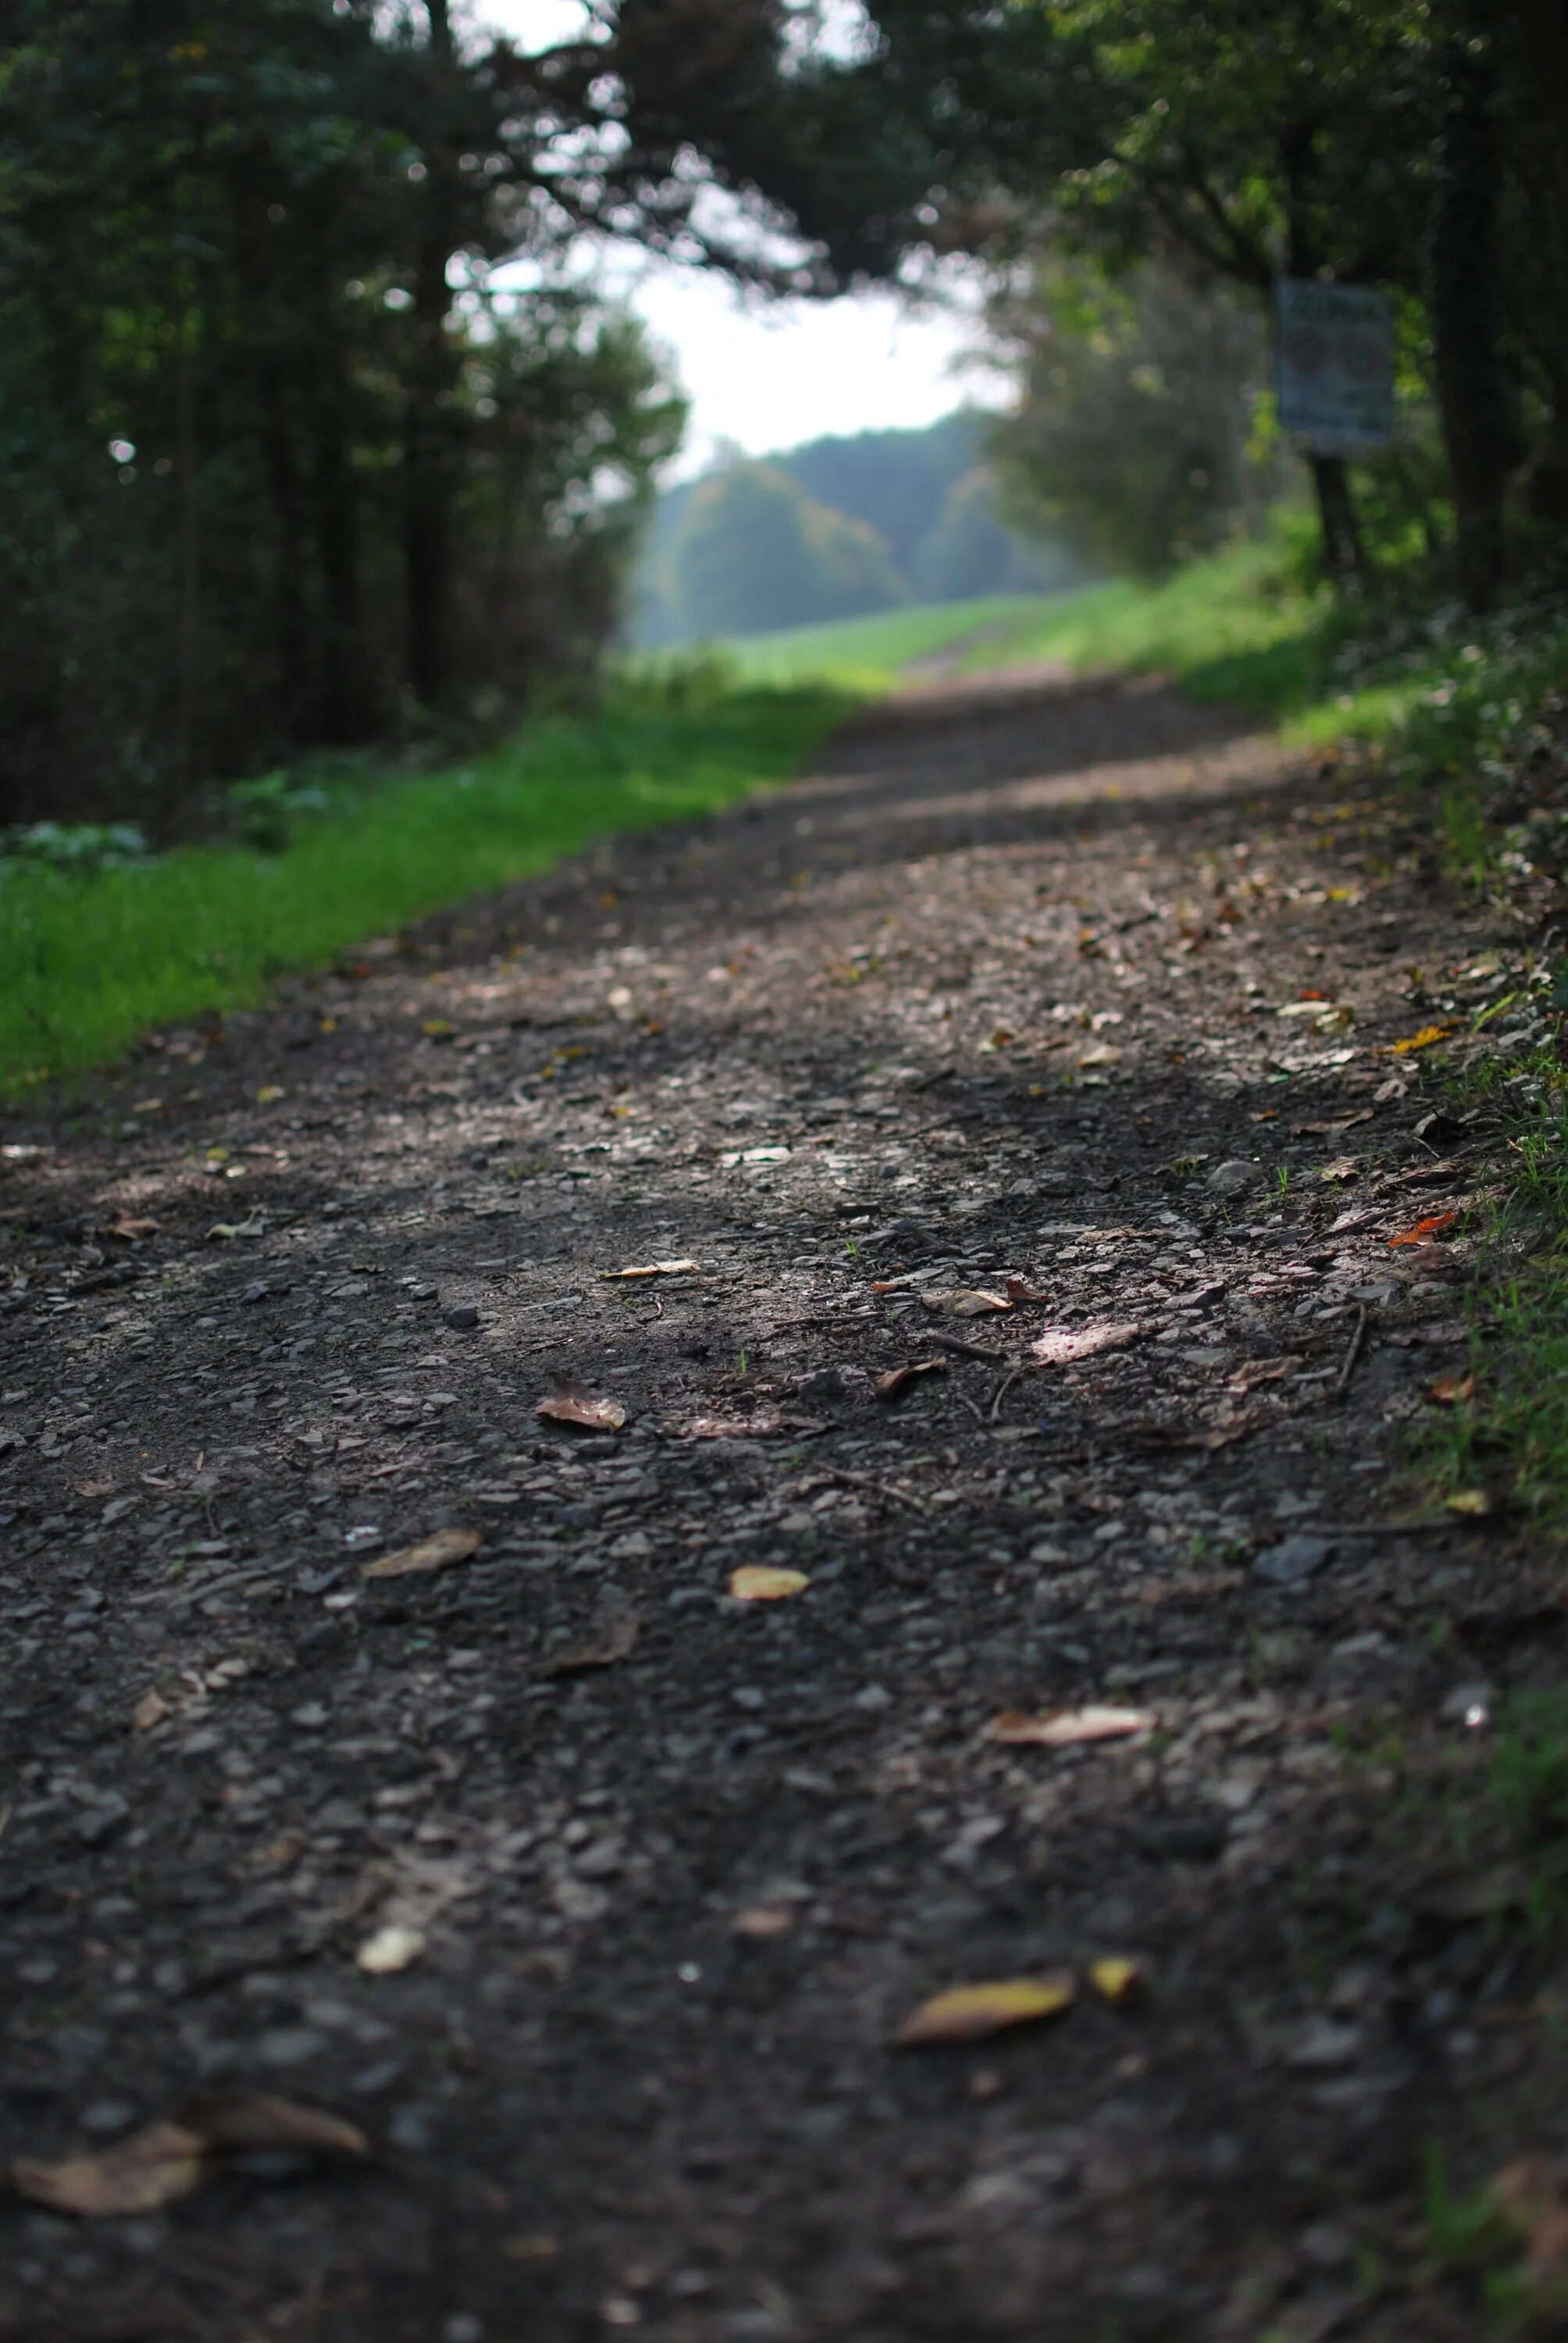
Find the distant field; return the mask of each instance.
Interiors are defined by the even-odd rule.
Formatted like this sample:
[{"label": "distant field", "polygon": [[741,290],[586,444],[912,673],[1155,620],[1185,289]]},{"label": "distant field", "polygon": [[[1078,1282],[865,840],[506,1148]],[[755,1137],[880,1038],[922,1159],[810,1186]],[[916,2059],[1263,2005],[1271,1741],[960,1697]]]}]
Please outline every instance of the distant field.
[{"label": "distant field", "polygon": [[1265,542],[1243,545],[1193,564],[1157,588],[1115,580],[1057,595],[1000,597],[913,608],[838,622],[732,639],[719,647],[749,679],[776,683],[829,679],[864,689],[889,689],[910,677],[911,664],[950,654],[949,674],[978,673],[1039,660],[1059,661],[1076,669],[1117,669],[1168,671],[1187,691],[1282,717],[1298,716],[1314,699],[1328,603],[1293,582],[1285,539],[1277,534]]}]

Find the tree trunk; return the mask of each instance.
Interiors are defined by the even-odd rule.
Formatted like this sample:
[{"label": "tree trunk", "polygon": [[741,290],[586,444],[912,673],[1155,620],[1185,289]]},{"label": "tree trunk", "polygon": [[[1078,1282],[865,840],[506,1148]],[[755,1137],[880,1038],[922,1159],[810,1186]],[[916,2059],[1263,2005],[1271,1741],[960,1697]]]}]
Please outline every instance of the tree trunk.
[{"label": "tree trunk", "polygon": [[347,383],[344,377],[341,348],[327,318],[318,357],[314,407],[314,531],[321,589],[320,688],[317,718],[318,737],[329,745],[347,746],[364,740],[370,728],[371,702],[363,627],[357,486],[352,464]]},{"label": "tree trunk", "polygon": [[196,772],[199,658],[200,531],[192,355],[192,304],[183,298],[176,317],[176,462],[177,498],[178,588],[174,765],[172,779],[176,793],[183,796],[192,785]]},{"label": "tree trunk", "polygon": [[[455,246],[461,192],[457,160],[443,126],[427,153],[422,228],[413,285],[412,346],[406,396],[404,442],[404,539],[407,631],[407,681],[416,699],[425,707],[438,708],[447,697],[454,468],[447,407],[454,370],[446,331],[450,298],[446,269]],[[447,0],[427,0],[430,65],[437,116],[457,74]]]},{"label": "tree trunk", "polygon": [[1324,568],[1336,584],[1347,585],[1360,578],[1364,566],[1364,552],[1344,459],[1341,457],[1310,453],[1308,461],[1319,518]]},{"label": "tree trunk", "polygon": [[1507,479],[1521,454],[1498,341],[1496,219],[1500,164],[1493,116],[1493,75],[1489,58],[1463,41],[1453,42],[1443,62],[1449,103],[1439,150],[1427,254],[1439,406],[1455,498],[1460,586],[1469,608],[1480,611],[1493,607],[1503,583],[1505,562],[1503,498]]},{"label": "tree trunk", "polygon": [[1522,196],[1530,240],[1530,284],[1522,324],[1545,379],[1553,416],[1531,471],[1528,488],[1530,509],[1557,535],[1568,535],[1568,9],[1562,0],[1511,0],[1496,12],[1493,40],[1499,82],[1499,115],[1509,126],[1504,164]]}]

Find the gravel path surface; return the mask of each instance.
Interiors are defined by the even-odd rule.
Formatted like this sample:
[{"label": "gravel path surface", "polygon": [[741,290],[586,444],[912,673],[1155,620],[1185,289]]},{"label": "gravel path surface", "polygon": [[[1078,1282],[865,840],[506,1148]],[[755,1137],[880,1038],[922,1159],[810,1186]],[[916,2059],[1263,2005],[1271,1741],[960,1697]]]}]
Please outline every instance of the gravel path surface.
[{"label": "gravel path surface", "polygon": [[[1466,1358],[1464,1242],[1444,1219],[1484,1184],[1495,1138],[1482,1116],[1432,1121],[1406,1040],[1503,989],[1511,941],[1441,893],[1387,813],[1157,685],[1021,677],[920,690],[842,735],[812,779],[681,834],[646,836],[382,944],[221,1033],[165,1033],[74,1130],[12,1118],[0,1166],[0,1997],[4,2156],[25,2160],[0,2213],[0,2335],[38,2343],[582,2343],[627,2329],[658,2343],[1091,2343],[1473,2334],[1444,2302],[1368,2291],[1367,2254],[1409,2234],[1423,2140],[1472,2141],[1477,2105],[1526,2105],[1542,2029],[1485,2020],[1512,1999],[1452,1836],[1392,1784],[1467,1763],[1479,1711],[1565,1624],[1544,1560],[1483,1521],[1412,1518],[1406,1422]],[[138,2211],[84,2219],[40,2205],[35,2164],[107,2155],[166,2117],[197,2145]],[[949,1986],[1068,1977],[1070,2006],[969,2044],[892,2045],[915,2008]],[[325,2156],[255,2117],[256,2091],[331,2110],[372,2148]]]}]

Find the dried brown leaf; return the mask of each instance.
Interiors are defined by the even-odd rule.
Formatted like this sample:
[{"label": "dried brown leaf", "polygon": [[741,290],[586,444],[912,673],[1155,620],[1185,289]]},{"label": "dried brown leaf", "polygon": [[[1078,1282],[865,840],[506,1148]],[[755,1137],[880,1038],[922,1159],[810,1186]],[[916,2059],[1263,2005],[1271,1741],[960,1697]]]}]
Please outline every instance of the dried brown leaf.
[{"label": "dried brown leaf", "polygon": [[956,1288],[924,1292],[919,1297],[928,1308],[939,1309],[952,1316],[965,1319],[1008,1311],[1012,1305],[1005,1295],[977,1289]]},{"label": "dried brown leaf", "polygon": [[132,1724],[138,1732],[150,1732],[172,1713],[170,1705],[156,1690],[149,1690],[138,1702],[132,1713]]},{"label": "dried brown leaf", "polygon": [[1100,1353],[1123,1347],[1139,1338],[1143,1330],[1139,1321],[1106,1321],[1082,1328],[1054,1328],[1037,1338],[1031,1345],[1031,1354],[1037,1363],[1046,1365],[1066,1365]]},{"label": "dried brown leaf", "polygon": [[192,2191],[202,2177],[206,2140],[200,2133],[167,2120],[156,2122],[116,2147],[100,2153],[70,2157],[56,2163],[13,2162],[8,2168],[9,2182],[17,2194],[56,2211],[90,2217],[130,2216],[152,2211]]},{"label": "dried brown leaf", "polygon": [[483,1533],[476,1529],[447,1528],[413,1545],[381,1557],[364,1566],[364,1576],[374,1581],[440,1571],[471,1557],[483,1542]]},{"label": "dried brown leaf", "polygon": [[903,1395],[920,1380],[929,1374],[946,1372],[947,1363],[940,1358],[908,1363],[877,1376],[874,1386],[877,1396],[884,1400],[894,1400]]},{"label": "dried brown leaf", "polygon": [[367,2136],[357,2127],[337,2117],[266,2093],[211,2092],[194,2095],[179,2110],[179,2124],[199,2136],[210,2148],[242,2151],[287,2150],[363,2158],[370,2153]]},{"label": "dried brown leaf", "polygon": [[536,1413],[538,1416],[591,1433],[612,1433],[619,1431],[628,1420],[625,1406],[615,1397],[592,1397],[575,1385],[565,1383],[537,1403]]},{"label": "dried brown leaf", "polygon": [[696,1260],[681,1259],[658,1262],[599,1272],[600,1278],[607,1281],[631,1281],[695,1272],[699,1272],[700,1265]]}]

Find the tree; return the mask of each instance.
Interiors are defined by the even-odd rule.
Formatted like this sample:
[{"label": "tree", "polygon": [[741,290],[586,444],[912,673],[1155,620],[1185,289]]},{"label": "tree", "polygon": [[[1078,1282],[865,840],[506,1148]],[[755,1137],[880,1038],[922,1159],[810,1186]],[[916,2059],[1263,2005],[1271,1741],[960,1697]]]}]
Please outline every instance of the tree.
[{"label": "tree", "polygon": [[668,559],[685,630],[699,638],[763,630],[816,619],[830,619],[890,606],[908,597],[884,541],[870,527],[818,502],[782,469],[769,463],[737,462],[700,484],[689,501]]},{"label": "tree", "polygon": [[995,428],[991,440],[1006,485],[1050,533],[1102,568],[1153,578],[1260,522],[1276,468],[1251,453],[1254,420],[1269,380],[1266,340],[1254,309],[1218,289],[1199,291],[1169,271],[1145,266],[1113,283],[1090,266],[1044,259],[997,302],[995,323],[1015,350],[1021,393],[1019,407]]}]

